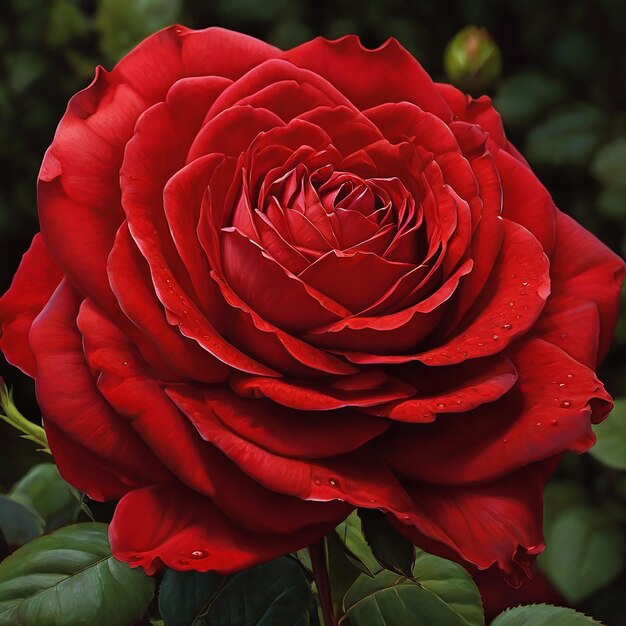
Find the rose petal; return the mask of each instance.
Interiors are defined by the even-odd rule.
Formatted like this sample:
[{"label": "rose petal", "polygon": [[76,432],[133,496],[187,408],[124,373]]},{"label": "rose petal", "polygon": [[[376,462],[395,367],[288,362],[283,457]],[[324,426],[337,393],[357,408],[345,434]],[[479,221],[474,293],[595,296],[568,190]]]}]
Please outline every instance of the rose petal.
[{"label": "rose petal", "polygon": [[472,360],[447,368],[436,368],[419,365],[414,365],[402,373],[403,379],[413,383],[418,390],[414,398],[392,402],[386,405],[375,407],[369,410],[372,414],[388,417],[394,420],[405,422],[433,422],[439,413],[465,413],[485,404],[492,402],[500,398],[512,388],[517,379],[517,371],[511,362],[505,357],[497,355],[477,361]]},{"label": "rose petal", "polygon": [[507,352],[519,375],[517,385],[497,402],[486,404],[468,413],[442,416],[434,423],[415,428],[399,426],[387,433],[384,444],[385,457],[395,470],[413,478],[438,484],[457,484],[500,479],[511,471],[569,450],[583,453],[595,442],[590,420],[599,421],[612,407],[610,398],[591,370],[574,360],[557,347],[545,341],[537,339],[518,344]]},{"label": "rose petal", "polygon": [[177,483],[164,483],[129,492],[119,503],[108,530],[112,551],[116,558],[130,563],[132,567],[142,566],[150,576],[164,565],[177,570],[212,571],[222,574],[232,573],[307,546],[327,534],[347,513],[338,516],[335,522],[309,526],[291,534],[283,535],[255,533],[240,526],[237,521],[225,516],[209,499]]},{"label": "rose petal", "polygon": [[36,362],[28,340],[28,335],[33,321],[45,306],[60,282],[62,274],[50,256],[40,234],[36,234],[28,250],[24,255],[12,281],[11,286],[0,300],[0,322],[1,326],[0,347],[6,359],[31,377],[36,374]]},{"label": "rose petal", "polygon": [[[418,62],[394,39],[390,39],[377,49],[371,50],[365,49],[355,35],[348,35],[334,41],[318,38],[283,53],[283,57],[296,65],[306,68],[325,78],[360,109],[364,110],[385,102],[396,102],[407,101],[415,103],[423,109],[432,112],[445,120],[451,119],[451,112],[444,100],[440,95],[431,79]],[[392,73],[388,68],[395,68]]]},{"label": "rose petal", "polygon": [[602,359],[607,353],[618,315],[619,295],[624,275],[625,267],[624,261],[570,217],[557,211],[557,229],[555,250],[551,258],[551,275],[553,290],[544,314],[551,315],[567,306],[564,299],[573,297],[596,304],[600,318],[598,361]]},{"label": "rose petal", "polygon": [[419,530],[407,525],[395,523],[396,527],[414,543],[441,555],[443,547],[452,550],[467,562],[472,563],[480,569],[485,569],[496,563],[505,573],[510,584],[519,585],[522,579],[529,575],[532,557],[542,551],[544,546],[542,529],[544,476],[541,467],[533,465],[494,482],[460,487],[445,487],[416,483],[409,486],[410,493],[422,510],[422,514],[446,536],[445,541],[431,543]]},{"label": "rose petal", "polygon": [[[30,340],[37,363],[36,394],[47,426],[51,424],[58,434],[63,434],[55,439],[62,444],[57,448],[51,440],[51,449],[60,467],[67,470],[66,477],[77,487],[98,499],[119,497],[120,482],[129,489],[169,478],[169,473],[127,423],[122,420],[105,401],[99,392],[84,357],[81,336],[76,326],[76,318],[81,299],[64,279],[59,286],[47,305],[31,326]],[[88,466],[82,478],[75,458],[63,457],[77,450],[82,450],[83,461],[94,457],[94,463]],[[91,483],[91,479],[105,466],[112,478]]]},{"label": "rose petal", "polygon": [[299,410],[312,411],[323,411],[339,409],[346,407],[368,407],[411,396],[415,390],[412,386],[396,379],[383,375],[381,381],[367,389],[352,390],[319,382],[290,381],[285,379],[275,379],[259,377],[234,377],[231,381],[231,386],[235,392],[244,397],[265,397],[281,405]]}]

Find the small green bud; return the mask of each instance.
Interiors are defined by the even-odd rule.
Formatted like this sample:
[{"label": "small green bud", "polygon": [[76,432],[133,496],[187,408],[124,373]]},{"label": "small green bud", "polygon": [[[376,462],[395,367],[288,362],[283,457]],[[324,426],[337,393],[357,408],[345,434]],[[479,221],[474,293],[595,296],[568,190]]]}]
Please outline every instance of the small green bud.
[{"label": "small green bud", "polygon": [[449,42],[444,53],[444,69],[448,80],[463,91],[472,92],[479,92],[485,90],[500,78],[502,71],[502,65],[500,49],[485,29],[474,26],[468,26],[456,34]]}]

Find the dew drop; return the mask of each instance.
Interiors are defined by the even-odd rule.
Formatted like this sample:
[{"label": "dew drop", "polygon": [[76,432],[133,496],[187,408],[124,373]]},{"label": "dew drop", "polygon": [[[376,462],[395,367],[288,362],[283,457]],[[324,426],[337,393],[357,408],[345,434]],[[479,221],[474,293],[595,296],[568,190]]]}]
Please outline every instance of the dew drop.
[{"label": "dew drop", "polygon": [[558,420],[554,419],[551,419],[550,421],[550,425],[554,427],[558,426]]},{"label": "dew drop", "polygon": [[128,361],[123,361],[122,364],[123,366],[127,366],[128,365]]},{"label": "dew drop", "polygon": [[567,373],[567,378],[569,379],[573,379],[574,377],[574,375],[570,373],[568,375]]},{"label": "dew drop", "polygon": [[559,388],[565,388],[568,386],[564,383],[560,383],[559,386]]},{"label": "dew drop", "polygon": [[335,487],[338,485],[338,481],[336,479],[332,478],[331,477],[328,481],[331,486]]},{"label": "dew drop", "polygon": [[527,287],[530,283],[527,281],[523,281],[522,284],[523,287]]},{"label": "dew drop", "polygon": [[568,334],[567,332],[562,332],[560,336],[561,336],[562,340],[563,339],[567,338]]},{"label": "dew drop", "polygon": [[484,345],[484,343],[482,342],[478,342],[478,344],[476,344],[480,347],[483,347]]},{"label": "dew drop", "polygon": [[428,418],[430,418],[432,415],[432,413],[428,411],[426,411],[423,413],[423,417]]},{"label": "dew drop", "polygon": [[517,320],[518,319],[521,319],[521,314],[520,316],[519,314],[515,316]]},{"label": "dew drop", "polygon": [[209,555],[206,551],[200,550],[195,550],[191,552],[191,557],[194,559],[200,559],[204,558]]},{"label": "dew drop", "polygon": [[369,502],[373,504],[374,503],[376,503],[376,500],[374,499],[370,499]]},{"label": "dew drop", "polygon": [[566,400],[562,402],[561,402],[560,406],[563,408],[567,408],[571,407],[571,402],[570,402]]},{"label": "dew drop", "polygon": [[462,406],[463,402],[462,400],[458,400],[457,399],[456,404],[460,406],[461,404]]},{"label": "dew drop", "polygon": [[538,423],[537,421],[535,425],[536,427],[540,427],[542,426],[542,422],[538,421]]},{"label": "dew drop", "polygon": [[492,337],[493,340],[495,341],[499,340],[499,335],[495,334],[493,334]]},{"label": "dew drop", "polygon": [[505,438],[501,441],[505,444],[506,444],[510,441],[506,438]]},{"label": "dew drop", "polygon": [[514,305],[514,301],[510,300],[512,301],[509,301],[508,305],[511,307],[515,306]]},{"label": "dew drop", "polygon": [[512,329],[512,325],[510,324],[505,324],[501,327],[505,330],[510,330]]},{"label": "dew drop", "polygon": [[441,402],[437,404],[437,408],[440,409],[444,409],[446,407],[445,403]]},{"label": "dew drop", "polygon": [[176,27],[175,29],[175,33],[179,35],[183,33],[183,29],[180,27]]},{"label": "dew drop", "polygon": [[465,357],[469,356],[468,355],[468,352],[466,351],[465,351],[461,354]]},{"label": "dew drop", "polygon": [[319,479],[315,479],[314,482],[314,484],[319,486],[319,484],[320,486],[322,481]]}]

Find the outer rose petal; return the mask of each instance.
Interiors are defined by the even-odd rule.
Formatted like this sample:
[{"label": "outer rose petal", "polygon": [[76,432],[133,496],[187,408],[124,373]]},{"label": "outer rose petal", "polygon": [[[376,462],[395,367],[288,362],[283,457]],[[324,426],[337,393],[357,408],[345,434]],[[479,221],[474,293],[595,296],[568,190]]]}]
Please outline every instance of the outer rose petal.
[{"label": "outer rose petal", "polygon": [[[576,298],[582,301],[595,303],[600,316],[598,362],[606,355],[617,319],[619,306],[619,295],[625,271],[624,261],[570,217],[559,211],[557,215],[557,229],[555,250],[551,258],[551,266],[552,294],[540,320],[545,317],[551,320],[550,325],[568,331],[566,324],[568,306],[571,306],[570,298]],[[590,326],[588,331],[592,337],[596,329]]]},{"label": "outer rose petal", "polygon": [[594,444],[595,438],[591,429],[591,420],[600,421],[612,407],[610,398],[591,370],[575,361],[556,346],[539,339],[520,343],[506,352],[519,373],[518,384],[498,401],[464,414],[441,416],[435,423],[422,426],[419,430],[399,427],[389,431],[384,446],[386,458],[396,471],[416,479],[435,483],[452,485],[498,479],[519,468],[569,450],[582,453]]},{"label": "outer rose petal", "polygon": [[417,61],[394,39],[389,39],[385,44],[374,50],[364,48],[357,37],[349,35],[333,41],[318,38],[285,52],[282,56],[296,65],[312,70],[329,81],[354,104],[362,110],[387,102],[410,101],[448,121],[451,117],[451,111],[437,90],[432,80]]},{"label": "outer rose petal", "polygon": [[210,571],[226,574],[241,570],[309,545],[329,532],[341,519],[325,524],[313,525],[288,535],[275,535],[255,533],[239,526],[236,521],[225,516],[206,496],[202,496],[178,483],[164,483],[130,492],[119,502],[108,530],[113,554],[118,559],[129,562],[133,567],[142,566],[148,574],[153,574],[163,565],[179,570]]},{"label": "outer rose petal", "polygon": [[[50,424],[64,436],[55,439],[62,444],[56,448],[54,436],[51,442],[51,450],[61,469],[67,468],[70,473],[67,477],[75,485],[97,499],[120,497],[118,489],[120,482],[132,488],[167,479],[170,474],[136,434],[111,408],[99,393],[85,359],[82,347],[82,338],[76,326],[80,298],[64,279],[42,312],[33,323],[30,339],[37,362],[36,393],[47,428]],[[109,484],[116,486],[112,491],[104,491],[104,480],[92,484],[89,479],[105,467],[113,475]],[[82,449],[81,459],[88,464],[82,477],[74,458],[62,457],[73,452],[77,448]]]},{"label": "outer rose petal", "polygon": [[[444,487],[416,483],[409,487],[410,493],[428,518],[447,535],[443,551],[451,549],[464,560],[474,564],[480,569],[485,569],[496,563],[505,572],[510,583],[518,586],[524,574],[529,575],[532,556],[542,551],[544,546],[542,528],[544,473],[541,465],[533,465],[511,474],[495,482],[463,487]],[[412,541],[441,554],[442,547],[432,543],[414,528],[395,523],[396,527]]]},{"label": "outer rose petal", "polygon": [[62,274],[50,256],[40,234],[36,234],[31,245],[25,254],[9,289],[0,300],[0,322],[2,329],[0,341],[0,348],[7,359],[31,377],[35,375],[36,369],[35,359],[28,341],[28,335],[34,319],[41,311],[54,292],[62,278]]}]

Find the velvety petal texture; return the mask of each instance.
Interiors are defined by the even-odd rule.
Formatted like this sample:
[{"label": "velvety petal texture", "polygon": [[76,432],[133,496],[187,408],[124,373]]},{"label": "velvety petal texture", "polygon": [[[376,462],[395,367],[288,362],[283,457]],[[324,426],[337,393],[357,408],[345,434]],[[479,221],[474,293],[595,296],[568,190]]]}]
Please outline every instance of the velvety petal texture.
[{"label": "velvety petal texture", "polygon": [[250,37],[218,28],[195,31],[177,25],[149,37],[109,71],[98,68],[92,84],[72,98],[42,164],[38,185],[40,229],[0,304],[1,347],[6,358],[34,378],[52,452],[64,478],[96,500],[119,500],[110,529],[113,553],[152,574],[162,568],[229,573],[306,546],[328,533],[356,507],[381,509],[398,529],[419,546],[483,569],[498,566],[514,584],[524,577],[542,546],[542,488],[564,451],[585,452],[594,442],[591,424],[605,418],[613,404],[594,371],[610,344],[625,263],[553,204],[551,196],[504,134],[501,120],[488,98],[471,99],[449,85],[438,85],[395,39],[367,50],[354,35],[331,41],[319,38],[285,52]]}]

